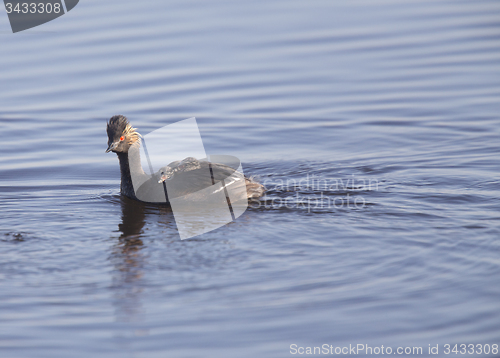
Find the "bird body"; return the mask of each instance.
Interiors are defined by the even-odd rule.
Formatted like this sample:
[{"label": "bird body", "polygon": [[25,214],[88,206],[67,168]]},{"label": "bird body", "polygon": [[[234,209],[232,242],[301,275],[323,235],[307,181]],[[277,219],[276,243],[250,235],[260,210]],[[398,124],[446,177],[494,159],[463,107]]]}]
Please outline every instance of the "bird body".
[{"label": "bird body", "polygon": [[[239,193],[236,198],[231,196],[231,200],[246,200],[262,196],[265,191],[265,187],[241,173],[228,165],[217,163],[212,163],[204,159],[198,159],[190,157],[170,163],[152,175],[145,173],[141,166],[140,155],[141,135],[131,126],[126,117],[119,115],[113,117],[107,122],[108,145],[106,152],[115,152],[119,160],[121,175],[121,181],[120,190],[123,195],[136,200],[154,203],[167,203],[175,198],[180,197],[195,201],[205,199],[200,193],[206,193],[205,189],[220,182],[233,193]],[[233,190],[238,188],[243,190]]]}]

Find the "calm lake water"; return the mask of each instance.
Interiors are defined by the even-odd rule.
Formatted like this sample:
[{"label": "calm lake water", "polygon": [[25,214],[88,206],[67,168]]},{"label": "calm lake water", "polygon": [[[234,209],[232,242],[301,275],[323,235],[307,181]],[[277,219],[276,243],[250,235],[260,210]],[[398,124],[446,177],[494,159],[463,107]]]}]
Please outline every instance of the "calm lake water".
[{"label": "calm lake water", "polygon": [[[500,344],[500,1],[332,1],[106,1],[86,0],[58,20],[12,35],[5,12],[0,13],[0,126],[0,353],[1,357],[291,357],[291,347],[369,345],[373,347],[423,347],[423,356],[428,356],[428,347],[439,345],[439,356],[445,356],[445,344]],[[267,195],[233,223],[190,240],[180,240],[172,213],[168,208],[134,202],[119,196],[119,165],[115,154],[107,153],[106,119],[123,113],[142,134],[195,115],[208,153],[239,156],[246,174],[257,176],[268,188]],[[500,356],[475,352],[466,356]]]}]

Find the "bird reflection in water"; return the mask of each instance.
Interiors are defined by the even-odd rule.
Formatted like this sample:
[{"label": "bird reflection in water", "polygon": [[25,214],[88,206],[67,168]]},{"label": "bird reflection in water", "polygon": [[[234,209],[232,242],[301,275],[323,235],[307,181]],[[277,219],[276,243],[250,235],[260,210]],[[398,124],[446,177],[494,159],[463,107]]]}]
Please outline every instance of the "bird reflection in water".
[{"label": "bird reflection in water", "polygon": [[120,200],[122,212],[121,222],[118,226],[118,230],[121,234],[118,239],[118,242],[114,245],[110,259],[114,267],[114,271],[112,288],[114,292],[115,299],[116,315],[118,321],[127,322],[137,321],[142,314],[141,296],[145,282],[144,276],[145,256],[143,249],[145,248],[143,240],[141,238],[145,224],[148,210],[155,210],[151,214],[159,219],[164,220],[169,216],[164,214],[169,211],[168,207],[160,207],[150,208],[147,204],[135,201],[121,195]]}]

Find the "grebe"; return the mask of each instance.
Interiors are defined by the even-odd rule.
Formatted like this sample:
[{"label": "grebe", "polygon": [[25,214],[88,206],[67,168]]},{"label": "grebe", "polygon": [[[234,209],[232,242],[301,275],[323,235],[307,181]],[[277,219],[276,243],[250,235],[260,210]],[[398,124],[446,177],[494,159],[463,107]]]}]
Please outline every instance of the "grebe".
[{"label": "grebe", "polygon": [[[165,200],[159,201],[157,199],[165,196],[162,183],[169,179],[174,182],[175,192],[169,192],[166,199],[168,203],[168,197],[172,198],[187,195],[195,196],[197,192],[223,180],[226,187],[233,186],[246,185],[246,190],[239,192],[246,193],[246,198],[242,197],[238,199],[249,199],[261,197],[265,191],[264,186],[226,165],[189,157],[182,160],[173,162],[163,167],[152,176],[145,173],[142,168],[138,150],[129,150],[139,148],[141,144],[141,135],[131,125],[126,117],[122,115],[117,115],[110,118],[107,124],[108,146],[106,153],[115,151],[119,160],[121,175],[121,183],[120,188],[121,194],[136,200],[148,202],[165,202]],[[141,186],[139,190],[144,187],[147,192],[135,192],[131,176],[143,178],[142,182],[148,182],[147,185]],[[211,176],[204,175],[209,170]]]}]

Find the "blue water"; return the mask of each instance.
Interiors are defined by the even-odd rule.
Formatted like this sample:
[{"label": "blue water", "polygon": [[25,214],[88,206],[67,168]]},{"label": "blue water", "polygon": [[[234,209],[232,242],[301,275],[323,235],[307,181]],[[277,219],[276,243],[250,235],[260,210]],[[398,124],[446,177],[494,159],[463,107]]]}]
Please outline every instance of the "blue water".
[{"label": "blue water", "polygon": [[[0,12],[0,289],[0,356],[5,357],[291,357],[291,347],[370,345],[374,347],[423,347],[423,356],[428,356],[428,346],[439,346],[439,356],[446,356],[445,344],[500,344],[500,116],[500,5],[499,1],[282,1],[81,1],[70,13],[39,27],[12,35],[6,14]],[[190,240],[180,240],[172,213],[168,208],[134,202],[119,196],[119,167],[115,154],[107,153],[106,119],[123,113],[142,134],[183,119],[196,116],[207,153],[234,155],[241,159],[246,174],[256,176],[268,189],[267,195],[233,223]],[[467,356],[500,356],[474,352]]]}]

